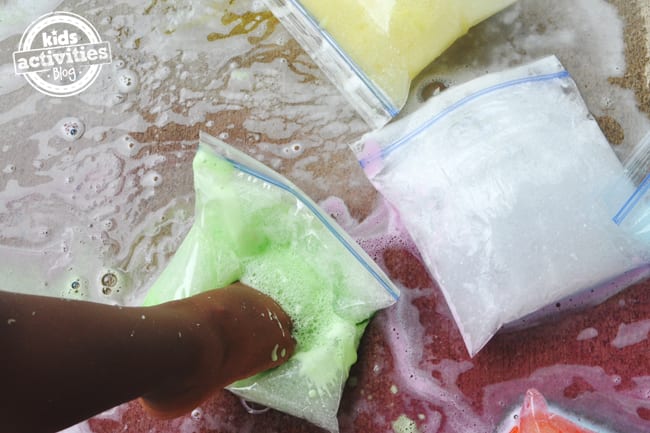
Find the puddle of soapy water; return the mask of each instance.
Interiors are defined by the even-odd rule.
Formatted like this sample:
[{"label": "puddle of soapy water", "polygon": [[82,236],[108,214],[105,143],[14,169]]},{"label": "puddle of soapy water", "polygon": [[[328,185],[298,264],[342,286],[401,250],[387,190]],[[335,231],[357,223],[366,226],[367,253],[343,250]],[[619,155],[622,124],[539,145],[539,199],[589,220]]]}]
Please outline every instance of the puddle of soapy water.
[{"label": "puddle of soapy water", "polygon": [[[571,412],[568,412],[553,404],[548,404],[549,412],[564,417],[577,425],[586,429],[589,429],[594,432],[607,433],[602,430],[602,427],[596,425]],[[512,408],[506,415],[503,421],[499,424],[495,430],[495,433],[510,433],[513,428],[518,425],[518,419],[523,401],[521,401],[518,405]]]},{"label": "puddle of soapy water", "polygon": [[640,321],[631,323],[623,323],[619,325],[618,332],[615,338],[611,343],[615,348],[620,349],[640,343],[647,339],[650,332],[650,319]]},{"label": "puddle of soapy water", "polygon": [[[548,398],[550,408],[555,412],[567,417],[578,424],[599,433],[622,432],[639,432],[647,430],[647,422],[635,416],[636,409],[643,404],[643,399],[624,391],[615,389],[621,385],[621,376],[606,374],[601,367],[559,364],[539,369],[527,378],[486,386],[483,399],[486,406],[485,413],[496,413],[495,402],[514,402],[520,407],[521,394],[515,391],[520,387],[535,387],[543,393],[556,394],[553,398]],[[570,390],[577,378],[588,388],[579,393],[570,396]],[[558,397],[556,389],[565,389]],[[640,385],[636,387],[637,391],[641,389]]]},{"label": "puddle of soapy water", "polygon": [[597,329],[592,327],[589,327],[584,329],[580,332],[576,338],[579,341],[590,339],[594,338],[598,336],[598,333]]},{"label": "puddle of soapy water", "polygon": [[[353,408],[341,418],[345,430],[355,431],[360,429],[356,422],[363,420],[363,428],[379,432],[395,432],[393,423],[403,417],[407,417],[420,432],[459,431],[491,431],[491,427],[474,412],[470,402],[455,386],[458,375],[472,367],[472,362],[431,358],[430,349],[437,344],[437,337],[429,332],[423,324],[422,314],[439,316],[440,327],[451,326],[452,316],[445,306],[431,310],[418,308],[418,301],[434,299],[436,303],[442,302],[441,294],[425,279],[427,284],[401,288],[401,299],[396,305],[380,313],[373,324],[379,328],[388,350],[377,358],[371,356],[370,362],[381,376],[387,379],[381,383],[380,395],[371,400],[362,390],[352,404]],[[402,225],[396,212],[385,203],[358,226],[347,226],[351,234],[383,267],[387,267],[383,253],[388,249],[404,250],[412,257],[418,257],[416,248]],[[321,204],[340,221],[350,221],[350,217],[340,207],[332,207],[333,199]],[[384,419],[371,418],[369,414],[383,413]],[[382,366],[382,361],[388,356],[390,363]],[[358,383],[354,387],[363,387],[364,383]],[[411,412],[408,417],[404,413],[407,409]],[[425,272],[420,263],[419,272]],[[366,426],[369,421],[372,427]]]},{"label": "puddle of soapy water", "polygon": [[0,14],[0,41],[15,35],[19,35],[36,19],[42,15],[54,10],[62,3],[61,0],[7,0],[3,2]]},{"label": "puddle of soapy water", "polygon": [[[17,290],[78,297],[103,302],[138,303],[147,285],[166,262],[190,226],[193,202],[191,164],[200,124],[208,124],[208,116],[217,113],[238,113],[226,123],[214,118],[207,129],[245,131],[223,139],[255,153],[260,160],[278,169],[288,171],[323,191],[330,189],[309,167],[318,163],[314,155],[332,148],[346,151],[346,140],[337,140],[336,129],[360,131],[362,124],[351,116],[351,109],[343,110],[343,122],[330,107],[340,106],[343,99],[333,87],[324,86],[319,73],[259,2],[204,1],[184,6],[172,6],[154,1],[144,5],[134,1],[101,7],[99,2],[65,2],[59,8],[73,11],[89,18],[103,38],[111,43],[114,62],[105,66],[93,86],[76,97],[61,99],[47,97],[24,85],[5,85],[0,108],[0,123],[3,129],[3,168],[0,178],[0,256],[10,257],[0,268],[4,274],[11,274],[14,266],[28,259],[37,271],[16,281]],[[95,274],[107,265],[129,276],[129,288],[119,297],[114,289],[109,297]],[[0,63],[10,65],[10,54],[22,31],[3,25],[1,29],[13,35],[0,42],[8,54]],[[250,32],[240,31],[245,17],[257,26]],[[181,139],[167,136],[170,127],[185,131]],[[327,131],[329,142],[323,143],[316,131]],[[76,279],[86,282],[79,288],[70,287]],[[1,69],[16,78],[9,66]],[[18,15],[25,11],[10,4]],[[311,163],[301,155],[312,153]],[[279,48],[285,55],[270,54]],[[311,131],[295,132],[308,125]]]},{"label": "puddle of soapy water", "polygon": [[[650,376],[632,377],[628,374],[611,374],[602,367],[580,362],[543,363],[529,374],[504,380],[499,375],[479,372],[492,369],[503,360],[486,358],[484,353],[473,359],[468,358],[439,290],[430,282],[422,279],[401,287],[402,297],[397,305],[379,313],[369,329],[374,345],[362,352],[362,370],[353,372],[355,378],[351,393],[345,396],[341,418],[343,431],[359,431],[363,428],[380,432],[392,430],[386,419],[394,421],[406,412],[420,432],[484,432],[503,431],[516,406],[517,412],[526,389],[534,387],[547,394],[552,408],[585,427],[600,433],[646,431],[649,422],[636,413],[646,407],[650,392]],[[398,281],[407,282],[410,273],[424,271],[409,239],[392,209],[379,207],[371,217],[359,224],[348,216],[337,200],[331,199],[321,205],[346,226],[352,235],[384,266],[395,271],[390,275]],[[602,336],[592,327],[579,327],[574,331],[555,331],[552,323],[546,323],[546,331],[556,335],[552,338],[586,343],[602,337],[623,348],[633,344],[647,344],[647,319],[623,325],[612,335]],[[404,248],[410,256],[401,269],[396,269],[381,259],[382,253],[391,247]],[[468,389],[462,376],[468,372],[481,378],[479,401]],[[537,352],[556,350],[541,340]],[[525,330],[518,336],[511,336],[512,341],[529,337]],[[531,362],[529,350],[521,348],[527,354],[520,362]],[[382,412],[381,418],[372,418],[377,412]],[[377,378],[367,372],[377,370]],[[517,363],[517,355],[515,351],[512,361]],[[588,312],[573,312],[589,316]],[[373,349],[378,344],[383,350]],[[429,405],[423,409],[422,401]]]},{"label": "puddle of soapy water", "polygon": [[[373,203],[374,193],[346,146],[367,130],[338,92],[258,2],[203,1],[180,7],[154,1],[144,4],[133,0],[106,6],[97,1],[63,2],[61,7],[88,17],[111,46],[115,62],[104,67],[96,83],[78,96],[61,100],[45,97],[14,76],[0,84],[1,166],[0,186],[0,273],[20,291],[70,296],[110,303],[138,304],[148,284],[164,266],[191,225],[193,201],[191,164],[200,127],[280,170],[316,200],[339,195],[323,204],[385,269],[388,265],[385,251],[407,251],[406,265],[417,263],[417,252],[392,210]],[[574,376],[582,376],[595,391],[559,401],[576,412],[594,414],[594,408],[635,432],[648,426],[633,411],[650,397],[650,383],[641,376],[626,391],[617,391],[615,379],[598,367],[562,366],[536,370],[529,376],[483,387],[482,410],[459,382],[481,364],[463,357],[464,348],[443,299],[421,266],[395,272],[405,292],[399,305],[378,315],[370,330],[383,345],[369,350],[356,388],[362,390],[342,417],[342,431],[351,431],[360,418],[371,420],[377,432],[394,432],[393,423],[402,415],[415,422],[420,432],[488,432],[506,416],[509,405],[517,404],[526,385],[551,383],[569,387]],[[414,82],[414,91],[431,84],[432,80],[452,85],[479,74],[556,53],[576,79],[595,115],[609,114],[622,123],[627,135],[619,153],[630,147],[649,123],[637,114],[631,92],[607,84],[607,77],[622,74],[621,22],[606,2],[540,2],[521,0],[515,6],[475,29]],[[211,406],[200,419],[185,417],[166,424],[130,425],[137,431],[194,431],[200,428],[222,431],[279,431],[287,419],[273,414],[255,419],[248,417],[235,405]],[[114,431],[129,425],[129,413],[144,417],[129,405],[99,417],[91,431]],[[81,137],[69,142],[56,131],[60,120],[70,117],[80,118],[86,129]],[[253,9],[261,19],[254,31],[238,34],[236,30],[244,18],[224,24],[225,11],[240,16]],[[1,53],[10,53],[24,28],[15,24],[14,35],[0,41]],[[107,296],[101,278],[111,271],[118,279]],[[12,71],[10,58],[2,54],[0,71]],[[605,331],[581,342],[572,334],[573,343],[596,341]],[[477,62],[467,65],[466,58],[479,54]],[[302,431],[318,431],[305,425]],[[604,29],[594,36],[593,28]]]}]

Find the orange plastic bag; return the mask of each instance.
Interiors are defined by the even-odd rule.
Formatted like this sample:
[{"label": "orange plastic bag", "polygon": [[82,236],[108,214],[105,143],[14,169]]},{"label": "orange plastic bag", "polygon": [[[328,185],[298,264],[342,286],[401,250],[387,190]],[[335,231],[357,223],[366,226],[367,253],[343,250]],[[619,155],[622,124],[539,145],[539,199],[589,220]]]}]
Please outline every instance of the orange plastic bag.
[{"label": "orange plastic bag", "polygon": [[565,418],[549,411],[546,401],[540,392],[534,389],[528,390],[518,419],[519,425],[511,429],[509,433],[594,433],[593,431],[579,426]]}]

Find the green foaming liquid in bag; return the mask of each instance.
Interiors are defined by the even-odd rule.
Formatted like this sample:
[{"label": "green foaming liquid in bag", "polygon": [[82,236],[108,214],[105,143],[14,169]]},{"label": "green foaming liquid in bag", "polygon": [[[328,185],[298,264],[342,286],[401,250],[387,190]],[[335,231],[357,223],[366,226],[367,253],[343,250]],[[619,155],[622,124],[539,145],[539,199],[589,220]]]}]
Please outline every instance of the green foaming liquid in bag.
[{"label": "green foaming liquid in bag", "polygon": [[391,305],[399,296],[396,288],[380,269],[337,224],[297,188],[276,172],[211,136],[202,133],[201,142],[193,163],[196,199],[194,223],[172,260],[148,292],[144,304],[151,305],[185,297],[240,281],[273,297],[292,318],[297,345],[294,356],[281,366],[230,385],[228,389],[246,399],[305,419],[330,431],[339,431],[336,416],[343,388],[351,366],[356,361],[358,343],[371,316],[377,310]]}]

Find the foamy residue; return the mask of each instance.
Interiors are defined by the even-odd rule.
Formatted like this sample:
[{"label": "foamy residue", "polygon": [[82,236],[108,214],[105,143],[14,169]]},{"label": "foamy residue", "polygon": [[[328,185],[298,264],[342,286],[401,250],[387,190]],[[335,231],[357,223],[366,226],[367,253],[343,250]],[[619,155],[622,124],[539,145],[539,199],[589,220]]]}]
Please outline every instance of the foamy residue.
[{"label": "foamy residue", "polygon": [[[28,19],[56,8],[58,2],[40,3],[38,8],[27,8],[11,2],[2,12],[8,17],[23,16],[1,26],[9,35],[1,42],[4,79],[0,120],[4,136],[3,158],[6,162],[0,175],[0,203],[3,207],[1,245],[42,249],[46,239],[56,245],[67,243],[67,253],[77,256],[102,256],[90,261],[123,269],[127,273],[147,266],[153,274],[164,264],[165,251],[149,252],[144,263],[131,254],[145,245],[166,244],[154,240],[144,243],[138,234],[146,230],[175,244],[189,223],[158,226],[169,197],[179,197],[186,216],[191,210],[191,159],[200,126],[282,172],[317,200],[332,195],[342,196],[355,215],[364,214],[370,207],[375,193],[345,147],[368,129],[260,2],[218,0],[171,6],[154,1],[144,4],[133,1],[108,6],[95,2],[66,2],[59,7],[86,16],[111,45],[114,63],[105,66],[95,84],[76,97],[57,99],[41,95],[13,73],[11,54]],[[475,29],[425,74],[447,74],[450,83],[462,81],[470,75],[500,68],[556,51],[586,91],[586,97],[604,113],[635,106],[623,97],[623,91],[604,84],[608,76],[623,73],[621,23],[612,6],[602,2],[580,2],[570,5],[557,1],[544,5],[524,0]],[[70,118],[87,130],[72,136],[62,125]],[[98,230],[103,220],[115,221],[111,230]],[[26,226],[50,228],[40,235]],[[133,280],[140,286],[151,278],[145,276]],[[46,258],[42,266],[51,268],[53,259]],[[619,116],[638,123],[636,115]],[[28,208],[32,218],[19,217]],[[32,285],[37,286],[46,280],[40,277]],[[475,60],[465,69],[467,57]],[[601,31],[592,35],[595,24]]]},{"label": "foamy residue", "polygon": [[[647,380],[642,377],[631,379],[624,375],[611,373],[599,366],[546,362],[524,377],[499,380],[499,376],[483,378],[478,370],[494,370],[501,375],[502,368],[492,364],[502,362],[524,365],[531,361],[524,351],[518,354],[516,340],[503,348],[513,350],[503,359],[492,360],[479,357],[471,361],[464,352],[460,336],[451,323],[451,317],[438,288],[421,284],[416,287],[401,287],[402,296],[398,304],[380,313],[375,322],[388,351],[371,350],[368,358],[362,361],[369,371],[354,379],[355,397],[341,417],[343,431],[353,431],[367,425],[368,419],[374,420],[370,425],[375,431],[388,433],[407,428],[423,432],[451,433],[464,432],[492,432],[500,424],[499,432],[508,432],[508,417],[517,411],[526,388],[534,387],[551,396],[552,408],[580,425],[598,432],[641,431],[647,427],[647,421],[636,414],[644,405],[650,393]],[[385,251],[393,249],[404,250],[413,255],[409,261],[417,260],[417,253],[393,209],[384,202],[379,202],[371,216],[360,222],[351,217],[340,199],[331,198],[320,204],[331,214],[385,267],[392,268],[386,261]],[[626,345],[646,341],[647,320],[621,326],[615,340]],[[599,332],[595,327],[582,327],[575,331],[574,344],[598,344]],[[472,394],[467,392],[467,374],[481,378],[480,403],[472,400]],[[535,350],[549,354],[557,349],[544,339]],[[414,271],[413,263],[404,262],[411,270],[396,270],[399,280]],[[563,344],[573,344],[558,332],[555,337]],[[525,331],[517,331],[525,339]]]},{"label": "foamy residue", "polygon": [[583,329],[576,338],[579,341],[581,341],[590,339],[594,338],[598,336],[598,330],[592,327],[591,327]]},{"label": "foamy residue", "polygon": [[53,10],[62,3],[62,0],[6,0],[3,4],[0,10],[0,42],[12,36],[19,36],[31,22],[40,16]]},{"label": "foamy residue", "polygon": [[[8,74],[1,87],[0,125],[3,129],[3,164],[0,176],[0,255],[8,257],[0,267],[5,275],[15,275],[15,290],[78,297],[102,302],[138,303],[146,288],[170,257],[190,225],[193,205],[191,163],[200,127],[218,133],[264,162],[300,181],[313,196],[339,188],[337,179],[326,180],[318,173],[319,154],[345,162],[335,169],[355,173],[356,162],[336,155],[347,153],[345,137],[363,132],[365,126],[345,106],[343,97],[320,76],[320,72],[297,47],[260,2],[203,1],[184,6],[134,2],[106,5],[95,2],[69,2],[58,7],[87,17],[111,47],[114,62],[105,66],[94,85],[77,96],[61,99],[41,95],[13,72],[11,53],[30,20],[57,7],[57,2],[43,3],[32,9],[11,2],[2,12],[11,25],[0,21],[0,30],[12,35],[0,42],[3,47],[0,72]],[[96,276],[107,265],[130,276],[127,288],[118,296],[114,289],[109,297]],[[33,263],[37,272],[18,276],[11,267],[23,259]],[[356,182],[362,182],[363,174],[356,169]]]},{"label": "foamy residue", "polygon": [[619,325],[618,332],[614,340],[612,340],[611,344],[618,349],[622,349],[629,346],[640,343],[647,339],[650,332],[650,319],[627,324],[625,323]]},{"label": "foamy residue", "polygon": [[[129,0],[107,5],[98,1],[8,2],[0,12],[0,41],[0,123],[3,133],[0,152],[0,273],[10,289],[83,298],[109,303],[138,304],[150,283],[169,260],[193,221],[192,161],[201,127],[285,174],[315,200],[336,196],[322,203],[383,267],[387,267],[386,250],[407,251],[417,263],[417,252],[392,209],[375,200],[375,193],[346,146],[368,129],[308,57],[258,1],[203,0],[186,5]],[[606,417],[629,431],[648,431],[648,419],[638,415],[650,396],[650,381],[645,377],[626,378],[598,366],[552,365],[516,379],[504,378],[472,395],[463,384],[464,377],[490,365],[465,358],[462,343],[440,294],[431,282],[405,288],[399,305],[376,316],[377,335],[387,346],[377,350],[357,386],[363,391],[342,417],[343,432],[354,431],[350,424],[363,417],[375,420],[379,431],[394,432],[393,426],[418,429],[422,433],[490,432],[520,399],[523,388],[534,385],[554,396],[556,387],[575,389],[576,398],[555,398],[556,403],[599,422]],[[649,122],[637,112],[631,92],[609,84],[606,78],[623,74],[621,22],[614,8],[605,1],[524,0],[473,30],[413,83],[416,94],[434,78],[450,86],[476,75],[556,53],[578,82],[592,112],[617,118],[626,132],[621,154],[638,141]],[[75,12],[89,19],[112,48],[114,63],[104,66],[95,84],[78,96],[62,99],[44,97],[14,73],[11,55],[29,21],[56,8]],[[190,433],[198,430],[250,432],[290,431],[286,417],[270,414],[254,417],[236,412],[232,405],[203,406],[201,417],[186,416],[166,423],[136,422],[147,417],[130,406],[101,415],[98,420],[113,422],[113,430],[85,423],[69,432],[114,431],[115,425],[137,431]],[[647,342],[647,323],[627,323],[609,343],[630,351]],[[607,330],[596,333],[582,325],[563,344],[596,344]],[[86,130],[68,142],[60,127],[65,118],[76,118]],[[526,363],[512,347],[514,361]],[[408,109],[419,105],[414,97]],[[380,380],[381,389],[369,389]]]}]

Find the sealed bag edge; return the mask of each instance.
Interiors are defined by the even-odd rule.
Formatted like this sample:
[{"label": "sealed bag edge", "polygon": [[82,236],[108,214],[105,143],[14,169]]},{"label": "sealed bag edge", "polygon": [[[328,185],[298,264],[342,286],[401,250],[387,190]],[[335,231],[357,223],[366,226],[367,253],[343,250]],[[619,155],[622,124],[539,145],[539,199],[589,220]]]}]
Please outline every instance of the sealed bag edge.
[{"label": "sealed bag edge", "polygon": [[312,213],[358,262],[363,268],[367,270],[391,298],[393,302],[387,303],[384,307],[391,305],[399,299],[400,294],[399,290],[390,279],[357,243],[328,215],[310,198],[296,186],[283,176],[251,157],[209,134],[201,130],[200,135],[200,145],[227,161],[237,169],[245,173],[268,183],[289,193],[302,203]]},{"label": "sealed bag edge", "polygon": [[561,78],[571,79],[570,75],[556,56],[550,55],[528,63],[503,71],[487,74],[449,88],[441,94],[431,98],[416,110],[406,116],[391,123],[380,129],[374,130],[365,134],[357,141],[350,145],[366,175],[371,181],[384,170],[386,159],[397,150],[406,146],[414,138],[424,132],[449,113],[482,96],[516,85],[530,82]]},{"label": "sealed bag edge", "polygon": [[396,104],[380,89],[344,51],[330,34],[319,26],[317,21],[297,0],[264,0],[264,2],[288,31],[308,53],[313,60],[343,95],[368,125],[374,128],[378,128],[384,125],[398,114],[405,101]]}]

